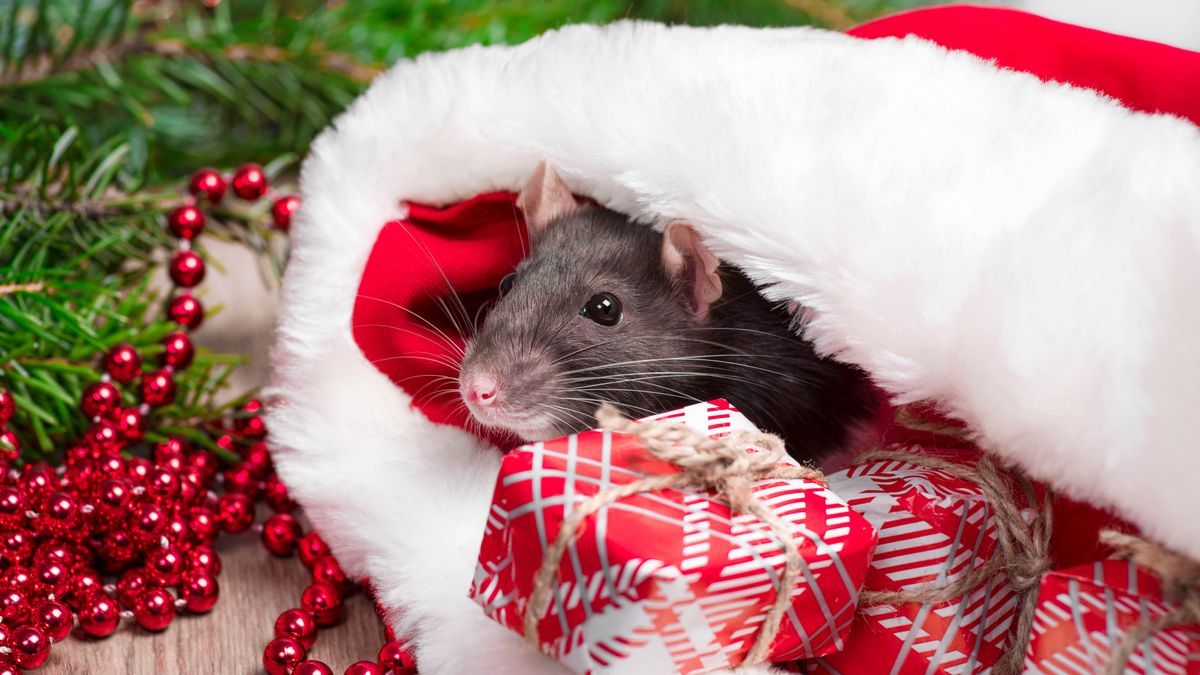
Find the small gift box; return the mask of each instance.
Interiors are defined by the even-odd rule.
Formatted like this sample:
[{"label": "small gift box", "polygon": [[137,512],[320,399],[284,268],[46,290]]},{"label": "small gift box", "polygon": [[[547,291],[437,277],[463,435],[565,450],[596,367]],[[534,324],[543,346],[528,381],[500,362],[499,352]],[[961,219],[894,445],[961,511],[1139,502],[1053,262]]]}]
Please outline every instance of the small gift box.
[{"label": "small gift box", "polygon": [[[863,462],[828,477],[828,486],[871,523],[878,532],[878,541],[864,586],[864,600],[843,651],[811,660],[796,668],[811,673],[890,673],[894,675],[983,672],[995,664],[1013,640],[1019,608],[1018,596],[1002,573],[949,602],[867,602],[870,592],[910,592],[945,586],[988,563],[996,548],[997,535],[993,510],[981,485],[944,471],[896,459],[883,459]],[[961,449],[948,451],[943,450],[931,456],[968,467],[979,455],[964,444]],[[892,447],[897,453],[929,454],[919,446]]]},{"label": "small gift box", "polygon": [[[1121,664],[1112,664],[1114,654],[1130,632],[1164,618],[1177,607],[1163,600],[1163,587],[1158,577],[1126,560],[1109,559],[1049,573],[1042,578],[1026,663],[1026,673],[1102,673],[1109,669],[1122,669]],[[1189,625],[1176,625],[1152,631],[1132,648],[1122,671],[1127,673],[1200,674],[1200,625],[1192,621]]]},{"label": "small gift box", "polygon": [[[781,583],[786,556],[768,524],[754,515],[732,513],[729,505],[710,490],[682,487],[630,494],[584,518],[569,540],[554,575],[545,614],[535,614],[537,646],[576,673],[636,672],[693,673],[741,664],[762,629]],[[653,457],[637,436],[607,431],[591,431],[520,447],[503,458],[471,593],[493,619],[525,635],[525,621],[538,572],[566,517],[601,492],[648,478],[673,474],[675,467]],[[830,653],[841,648],[854,616],[857,596],[875,541],[874,529],[822,483],[797,479],[768,479],[755,482],[749,489],[782,523],[800,555],[797,579],[767,655],[774,662]],[[757,431],[741,414],[724,400],[690,406],[646,421],[676,421],[709,438],[722,438],[736,431]]]}]

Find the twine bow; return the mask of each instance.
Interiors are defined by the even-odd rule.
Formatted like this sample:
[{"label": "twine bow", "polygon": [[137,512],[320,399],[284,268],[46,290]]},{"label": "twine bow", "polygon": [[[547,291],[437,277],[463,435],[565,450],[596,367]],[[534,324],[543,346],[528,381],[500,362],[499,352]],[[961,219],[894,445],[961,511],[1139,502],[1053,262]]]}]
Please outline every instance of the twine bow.
[{"label": "twine bow", "polygon": [[[778,632],[800,572],[802,559],[790,532],[782,520],[753,494],[754,482],[771,479],[805,479],[823,481],[823,475],[817,470],[778,464],[786,452],[782,440],[772,434],[739,432],[720,439],[709,438],[683,425],[665,422],[644,423],[625,419],[613,406],[603,405],[595,415],[602,428],[636,436],[651,456],[670,463],[679,469],[678,473],[654,475],[600,492],[575,507],[562,522],[554,541],[544,554],[524,616],[524,636],[535,648],[540,646],[538,622],[548,609],[563,555],[585,519],[596,512],[634,494],[670,489],[711,489],[728,502],[733,513],[750,513],[762,520],[772,531],[785,555],[786,562],[771,609],[743,663],[749,665],[764,662]],[[747,444],[761,446],[765,452],[751,453],[744,449]]]},{"label": "twine bow", "polygon": [[1129,559],[1136,565],[1150,570],[1163,580],[1164,597],[1167,601],[1180,603],[1178,607],[1151,621],[1144,621],[1126,633],[1111,655],[1105,670],[1105,675],[1117,675],[1124,672],[1135,648],[1147,638],[1157,632],[1177,626],[1200,623],[1200,563],[1139,536],[1109,529],[1101,532],[1099,541],[1115,549],[1117,557]]}]

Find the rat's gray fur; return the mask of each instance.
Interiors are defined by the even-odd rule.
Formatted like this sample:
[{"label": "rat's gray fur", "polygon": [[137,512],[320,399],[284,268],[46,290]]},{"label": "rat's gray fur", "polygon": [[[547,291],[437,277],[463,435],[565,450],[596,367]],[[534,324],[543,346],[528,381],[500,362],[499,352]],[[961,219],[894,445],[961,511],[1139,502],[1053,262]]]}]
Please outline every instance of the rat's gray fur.
[{"label": "rat's gray fur", "polygon": [[[761,428],[783,435],[791,454],[801,460],[816,460],[841,446],[850,427],[869,413],[871,398],[863,375],[857,369],[817,356],[810,345],[790,330],[788,313],[766,301],[740,271],[722,264],[720,274],[724,292],[701,324],[694,321],[687,302],[689,288],[669,275],[661,259],[662,235],[604,208],[588,208],[553,223],[539,235],[529,256],[518,266],[512,290],[496,303],[469,344],[459,381],[484,371],[502,381],[502,399],[496,408],[475,415],[482,422],[506,427],[529,441],[594,427],[593,413],[601,402],[613,403],[627,415],[638,417],[713,398],[727,398]],[[603,291],[614,293],[623,304],[623,318],[617,326],[603,327],[580,315],[580,309],[592,294]]]}]

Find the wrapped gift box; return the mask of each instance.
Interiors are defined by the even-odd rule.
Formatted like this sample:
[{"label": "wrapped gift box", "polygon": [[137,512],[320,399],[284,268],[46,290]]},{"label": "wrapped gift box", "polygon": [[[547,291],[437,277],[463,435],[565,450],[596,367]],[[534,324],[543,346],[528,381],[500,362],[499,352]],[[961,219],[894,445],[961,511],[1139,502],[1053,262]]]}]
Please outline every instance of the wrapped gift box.
[{"label": "wrapped gift box", "polygon": [[[900,461],[871,461],[828,476],[828,486],[876,528],[879,540],[863,588],[884,591],[899,591],[949,583],[986,562],[996,546],[996,533],[988,500],[979,486],[943,472]],[[796,669],[816,673],[889,673],[893,675],[982,672],[1002,655],[1013,637],[1019,598],[1003,577],[975,589],[959,600],[935,605],[915,603],[862,605],[843,651],[808,661]],[[966,464],[978,458],[978,452],[965,445],[954,451],[942,442],[937,456]],[[920,446],[905,445],[888,449],[906,452],[929,452]]]},{"label": "wrapped gift box", "polygon": [[[731,515],[729,507],[708,491],[665,490],[634,495],[588,517],[562,560],[550,608],[539,624],[540,648],[577,673],[633,672],[690,673],[737,665],[752,645],[772,601],[785,557],[766,525],[751,515]],[[650,457],[635,436],[591,430],[569,437],[521,446],[503,458],[471,593],[490,617],[522,633],[524,613],[543,554],[572,506],[608,488],[657,474],[673,472],[675,468]],[[802,480],[764,480],[754,486],[755,495],[785,521],[804,560],[803,570],[770,655],[773,662],[826,654],[841,649],[855,614],[856,601],[876,539],[874,529],[822,483]],[[651,418],[680,422],[711,437],[735,431],[755,428],[726,401],[712,401]]]},{"label": "wrapped gift box", "polygon": [[[1027,673],[1099,673],[1108,665],[1111,650],[1118,646],[1126,633],[1143,621],[1153,621],[1173,608],[1163,600],[1161,582],[1154,575],[1124,560],[1109,559],[1050,573],[1043,576],[1026,664]],[[1125,673],[1142,673],[1200,675],[1200,624],[1161,630],[1143,641],[1131,654]]]}]

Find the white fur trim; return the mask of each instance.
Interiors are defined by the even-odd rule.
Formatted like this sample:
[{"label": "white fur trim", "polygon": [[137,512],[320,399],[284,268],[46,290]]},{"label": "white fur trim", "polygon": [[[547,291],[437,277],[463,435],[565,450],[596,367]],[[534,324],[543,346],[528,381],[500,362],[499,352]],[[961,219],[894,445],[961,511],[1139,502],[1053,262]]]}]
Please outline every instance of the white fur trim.
[{"label": "white fur trim", "polygon": [[402,198],[442,204],[495,189],[516,189],[541,158],[549,158],[574,189],[657,226],[677,217],[693,222],[719,254],[770,286],[772,298],[799,300],[811,310],[805,331],[823,351],[865,368],[899,401],[933,399],[977,429],[987,446],[1076,497],[1107,504],[1167,543],[1200,556],[1195,480],[1200,474],[1193,419],[1200,402],[1200,131],[1179,119],[1131,113],[1094,93],[1048,84],[915,39],[864,41],[813,30],[692,29],[625,23],[604,28],[573,26],[516,47],[471,48],[400,63],[385,74],[315,142],[304,170],[275,363],[271,425],[281,474],[351,573],[372,577],[400,632],[415,636],[423,673],[562,672],[484,616],[466,596],[498,461],[496,451],[457,429],[435,426],[409,407],[410,399],[367,363],[349,335],[354,294],[374,237]]}]

